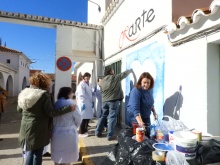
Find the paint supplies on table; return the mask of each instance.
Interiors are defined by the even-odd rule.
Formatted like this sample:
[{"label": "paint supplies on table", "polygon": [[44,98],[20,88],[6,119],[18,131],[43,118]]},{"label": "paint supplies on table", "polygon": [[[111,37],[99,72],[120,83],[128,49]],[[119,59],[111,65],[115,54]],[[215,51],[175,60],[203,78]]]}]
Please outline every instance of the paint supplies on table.
[{"label": "paint supplies on table", "polygon": [[134,122],[132,123],[133,133],[135,136],[136,134],[136,128],[140,127],[138,123]]},{"label": "paint supplies on table", "polygon": [[188,160],[194,159],[196,157],[197,141],[197,135],[189,131],[177,131],[173,133],[173,135],[175,143],[174,149],[180,153]]}]

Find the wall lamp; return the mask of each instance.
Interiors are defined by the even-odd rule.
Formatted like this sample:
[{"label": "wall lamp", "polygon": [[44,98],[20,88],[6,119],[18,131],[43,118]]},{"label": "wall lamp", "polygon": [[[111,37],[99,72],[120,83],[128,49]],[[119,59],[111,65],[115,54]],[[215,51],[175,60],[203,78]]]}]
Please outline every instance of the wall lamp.
[{"label": "wall lamp", "polygon": [[97,5],[98,7],[98,11],[101,12],[101,8],[100,5],[99,5],[96,3],[90,0],[87,1],[91,1],[90,2]]}]

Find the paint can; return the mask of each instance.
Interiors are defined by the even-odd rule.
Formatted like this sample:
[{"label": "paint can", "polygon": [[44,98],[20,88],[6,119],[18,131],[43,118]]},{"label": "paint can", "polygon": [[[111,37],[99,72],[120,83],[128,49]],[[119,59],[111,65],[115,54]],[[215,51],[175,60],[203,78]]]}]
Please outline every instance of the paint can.
[{"label": "paint can", "polygon": [[142,142],[144,139],[145,133],[144,132],[144,128],[136,128],[136,139],[138,142]]},{"label": "paint can", "polygon": [[132,125],[133,130],[133,134],[136,135],[136,128],[140,127],[139,126],[139,124],[135,122],[133,122]]},{"label": "paint can", "polygon": [[197,135],[197,139],[198,141],[202,141],[202,132],[197,130],[194,130],[191,132]]}]

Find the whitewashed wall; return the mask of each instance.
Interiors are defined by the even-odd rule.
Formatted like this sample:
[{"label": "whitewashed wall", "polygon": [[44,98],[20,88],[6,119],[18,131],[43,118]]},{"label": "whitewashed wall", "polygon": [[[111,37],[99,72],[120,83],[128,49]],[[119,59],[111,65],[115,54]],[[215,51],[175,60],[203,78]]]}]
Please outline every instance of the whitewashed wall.
[{"label": "whitewashed wall", "polygon": [[[15,87],[16,87],[15,91],[15,95],[17,95],[22,90],[22,86],[24,77],[26,77],[27,84],[25,85],[29,85],[29,79],[30,71],[28,65],[26,66],[27,61],[21,56],[20,55],[19,60],[20,61],[19,64],[20,64],[18,70],[18,72],[15,78],[15,82],[19,82],[18,83]],[[24,63],[26,65],[21,65],[21,60],[23,64]]]},{"label": "whitewashed wall", "polygon": [[[125,0],[122,4],[117,11],[113,14],[111,18],[106,24],[104,28],[104,47],[105,47],[104,51],[105,59],[116,52],[137,41],[153,31],[163,25],[165,25],[171,22],[172,11],[171,10],[172,6],[171,4],[171,0],[163,1],[156,0],[152,1],[153,0],[137,0],[135,1],[131,0]],[[134,34],[129,37],[129,28],[131,33],[133,27]]]},{"label": "whitewashed wall", "polygon": [[[126,71],[126,56],[131,53],[136,51],[158,40],[162,45],[165,41],[167,36],[162,33],[157,34],[151,38],[135,46],[123,51],[116,55],[112,56],[119,51],[130,45],[131,45],[139,40],[149,34],[156,29],[172,21],[171,20],[172,13],[171,8],[171,1],[152,1],[148,0],[144,1],[140,0],[135,1],[131,0],[125,0],[116,12],[112,16],[110,20],[105,24],[104,29],[104,55],[105,65],[108,65],[120,60],[122,60],[122,71]],[[125,111],[123,111],[121,113],[122,120],[122,124],[125,124]],[[122,82],[122,86],[124,93],[126,90],[126,82],[124,79]],[[131,30],[133,25],[134,34],[129,37],[129,27]],[[125,100],[123,100],[123,103],[122,110],[126,109],[125,108]]]}]

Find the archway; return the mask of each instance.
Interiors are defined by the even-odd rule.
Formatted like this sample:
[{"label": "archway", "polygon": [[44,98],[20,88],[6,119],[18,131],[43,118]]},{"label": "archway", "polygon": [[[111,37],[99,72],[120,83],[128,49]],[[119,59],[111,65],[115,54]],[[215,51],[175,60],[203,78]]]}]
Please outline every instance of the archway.
[{"label": "archway", "polygon": [[6,89],[8,92],[8,96],[13,96],[13,80],[11,75],[9,75],[7,81],[6,85]]},{"label": "archway", "polygon": [[23,79],[22,86],[22,91],[25,87],[26,89],[27,84],[27,80],[25,76]]},{"label": "archway", "polygon": [[4,79],[4,77],[2,73],[0,71],[0,86],[4,88],[5,88]]}]

